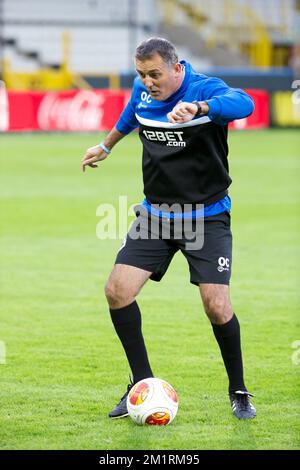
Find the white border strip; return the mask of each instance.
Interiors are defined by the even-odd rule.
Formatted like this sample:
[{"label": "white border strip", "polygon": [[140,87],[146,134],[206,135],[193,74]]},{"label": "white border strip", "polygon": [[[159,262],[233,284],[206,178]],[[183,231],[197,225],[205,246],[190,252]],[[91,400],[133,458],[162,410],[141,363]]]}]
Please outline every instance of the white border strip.
[{"label": "white border strip", "polygon": [[171,129],[180,128],[195,126],[200,124],[204,124],[211,121],[211,120],[208,116],[204,116],[190,121],[185,123],[177,124],[173,124],[173,123],[154,120],[143,118],[136,113],[135,112],[136,119],[140,122],[138,123],[142,124],[146,126],[152,127],[173,128]]}]

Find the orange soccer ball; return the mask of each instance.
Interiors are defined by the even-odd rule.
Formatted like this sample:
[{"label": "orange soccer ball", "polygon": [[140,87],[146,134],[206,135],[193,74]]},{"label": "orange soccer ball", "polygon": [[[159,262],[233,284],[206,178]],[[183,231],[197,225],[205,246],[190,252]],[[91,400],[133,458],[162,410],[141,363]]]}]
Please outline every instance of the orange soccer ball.
[{"label": "orange soccer ball", "polygon": [[127,399],[127,406],[129,415],[136,424],[143,425],[167,425],[175,418],[178,408],[178,397],[173,387],[167,382],[158,378],[146,378],[136,383],[129,392]]}]

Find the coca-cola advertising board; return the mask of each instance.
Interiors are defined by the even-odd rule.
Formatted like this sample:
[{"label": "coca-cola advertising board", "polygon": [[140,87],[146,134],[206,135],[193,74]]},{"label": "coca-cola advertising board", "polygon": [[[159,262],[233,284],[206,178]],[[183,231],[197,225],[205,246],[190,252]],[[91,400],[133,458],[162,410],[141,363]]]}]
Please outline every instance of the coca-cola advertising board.
[{"label": "coca-cola advertising board", "polygon": [[[72,90],[57,92],[22,92],[10,91],[6,92],[4,87],[0,88],[0,131],[93,131],[106,131],[111,129],[116,123],[130,96],[130,92],[126,90]],[[235,129],[263,128],[269,126],[269,100],[268,93],[263,90],[247,90],[255,102],[255,112],[247,118],[230,123],[230,128]]]},{"label": "coca-cola advertising board", "polygon": [[110,129],[116,122],[124,106],[124,91],[102,90],[69,90],[58,92],[8,92],[9,126],[9,131],[31,131],[35,130],[46,131],[98,131]]},{"label": "coca-cola advertising board", "polygon": [[4,82],[0,80],[0,131],[4,132],[9,130],[9,110],[8,97]]}]

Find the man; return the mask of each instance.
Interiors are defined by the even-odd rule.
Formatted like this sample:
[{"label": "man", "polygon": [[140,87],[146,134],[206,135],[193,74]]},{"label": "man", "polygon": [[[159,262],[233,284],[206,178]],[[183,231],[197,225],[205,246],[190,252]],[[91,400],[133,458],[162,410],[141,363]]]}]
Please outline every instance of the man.
[{"label": "man", "polygon": [[[221,80],[196,73],[188,62],[179,62],[174,46],[167,40],[160,38],[149,38],[136,48],[135,63],[138,75],[134,83],[131,99],[114,127],[102,143],[88,149],[82,161],[83,172],[87,166],[96,168],[96,162],[104,160],[118,141],[138,126],[143,148],[143,174],[145,199],[141,207],[152,215],[157,205],[178,203],[183,209],[181,218],[190,217],[195,223],[199,214],[195,208],[197,204],[204,204],[204,210],[200,217],[204,218],[204,243],[202,248],[192,250],[187,248],[185,235],[180,239],[164,239],[160,232],[159,237],[137,238],[129,233],[117,256],[115,265],[105,286],[105,291],[113,324],[127,355],[133,378],[121,400],[109,414],[110,418],[120,418],[128,415],[126,404],[127,395],[133,384],[153,374],[148,358],[141,328],[141,316],[136,297],[142,287],[149,278],[160,282],[175,253],[180,249],[189,263],[191,282],[199,287],[204,309],[211,323],[214,334],[219,345],[229,380],[229,397],[234,415],[241,420],[255,417],[256,413],[244,382],[239,323],[233,312],[229,296],[229,285],[232,255],[232,238],[230,228],[230,199],[226,191],[231,182],[228,172],[227,124],[232,120],[247,117],[254,109],[252,99],[240,89],[231,89]],[[189,213],[184,210],[187,203],[193,210]],[[162,212],[156,212],[155,216],[162,220]],[[167,215],[167,219],[172,218],[171,210]]]}]

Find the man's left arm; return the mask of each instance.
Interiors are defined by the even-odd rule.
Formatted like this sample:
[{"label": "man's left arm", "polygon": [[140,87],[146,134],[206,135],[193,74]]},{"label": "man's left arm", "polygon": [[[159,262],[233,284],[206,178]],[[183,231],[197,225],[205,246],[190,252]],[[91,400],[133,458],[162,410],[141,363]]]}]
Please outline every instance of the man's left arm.
[{"label": "man's left arm", "polygon": [[254,108],[254,104],[251,97],[241,89],[231,88],[218,78],[213,77],[206,80],[202,91],[204,99],[209,108],[208,113],[208,117],[213,121],[219,124],[225,124],[236,119],[244,118],[252,114]]},{"label": "man's left arm", "polygon": [[168,115],[169,121],[173,123],[188,122],[194,118],[207,115],[211,120],[217,124],[224,125],[235,119],[240,119],[249,116],[254,111],[254,104],[252,98],[242,90],[228,87],[221,79],[212,77],[205,80],[205,83],[202,84],[202,100],[196,100],[190,103],[186,102],[178,103]]}]

